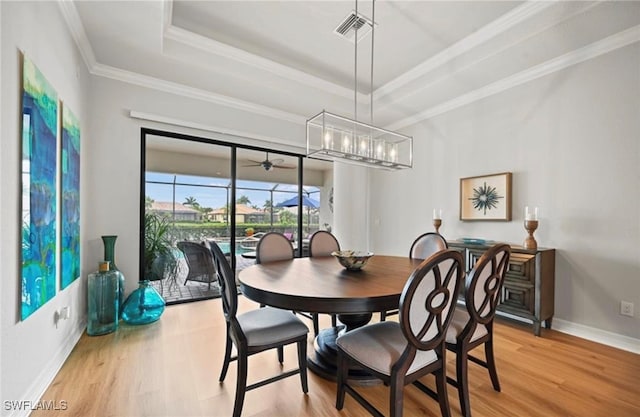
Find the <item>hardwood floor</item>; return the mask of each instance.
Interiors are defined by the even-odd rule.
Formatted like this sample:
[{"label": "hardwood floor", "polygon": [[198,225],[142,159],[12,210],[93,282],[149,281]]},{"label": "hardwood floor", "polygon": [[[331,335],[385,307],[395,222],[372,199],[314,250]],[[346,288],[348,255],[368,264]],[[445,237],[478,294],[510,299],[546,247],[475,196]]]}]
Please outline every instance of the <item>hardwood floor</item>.
[{"label": "hardwood floor", "polygon": [[[87,417],[128,416],[231,416],[235,390],[235,362],[231,365],[225,383],[219,384],[218,378],[223,359],[225,326],[220,303],[219,299],[169,306],[159,322],[139,327],[122,325],[116,333],[97,337],[83,336],[43,397],[43,401],[66,401],[67,411],[33,411],[32,417],[55,415]],[[534,337],[529,326],[500,320],[495,327],[495,351],[502,392],[493,391],[486,369],[470,363],[471,406],[474,417],[551,417],[555,416],[606,417],[625,417],[640,416],[640,356],[550,330],[543,330],[543,337]],[[247,392],[243,413],[243,417],[328,416],[368,416],[367,412],[348,396],[341,413],[334,408],[336,385],[309,372],[309,395],[302,394],[299,377],[293,377]],[[404,416],[440,416],[438,404],[413,386],[405,387]],[[253,356],[249,360],[249,383],[280,371],[274,350]],[[388,388],[382,385],[359,390],[381,410],[388,415]],[[461,416],[456,389],[449,385],[449,399],[453,416]],[[285,349],[285,369],[292,369],[296,363],[295,346]],[[241,297],[241,311],[258,307],[254,303]],[[454,354],[448,353],[448,371],[455,376]],[[329,317],[321,314],[321,325],[329,326]],[[433,387],[432,377],[425,377],[424,382]],[[310,331],[309,350],[313,343]]]}]

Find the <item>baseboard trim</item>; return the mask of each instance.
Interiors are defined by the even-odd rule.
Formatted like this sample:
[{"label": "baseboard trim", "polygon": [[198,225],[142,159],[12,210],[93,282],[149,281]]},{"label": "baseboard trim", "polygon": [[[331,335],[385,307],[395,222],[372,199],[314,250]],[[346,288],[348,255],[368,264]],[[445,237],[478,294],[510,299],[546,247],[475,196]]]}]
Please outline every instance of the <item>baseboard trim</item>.
[{"label": "baseboard trim", "polygon": [[606,331],[592,327],[554,318],[553,321],[553,329],[561,332],[596,342],[634,353],[640,354],[640,339],[630,337]]},{"label": "baseboard trim", "polygon": [[[640,354],[640,339],[630,337],[575,323],[561,319],[553,318],[552,325],[552,329],[563,333],[568,334],[598,343],[634,353]],[[496,315],[529,324],[533,324],[532,320],[527,319],[500,311]]]},{"label": "baseboard trim", "polygon": [[[81,321],[54,355],[47,365],[34,380],[34,381],[24,394],[19,402],[20,406],[10,410],[6,417],[28,417],[36,407],[62,407],[60,400],[56,403],[40,403],[41,398],[56,376],[83,334],[86,327],[86,320]],[[7,407],[4,403],[2,407]]]}]

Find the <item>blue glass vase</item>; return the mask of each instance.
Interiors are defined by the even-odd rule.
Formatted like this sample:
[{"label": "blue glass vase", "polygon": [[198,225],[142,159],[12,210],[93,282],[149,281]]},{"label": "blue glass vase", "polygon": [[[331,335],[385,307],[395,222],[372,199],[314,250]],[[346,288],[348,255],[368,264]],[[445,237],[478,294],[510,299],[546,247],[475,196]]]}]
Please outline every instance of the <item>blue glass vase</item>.
[{"label": "blue glass vase", "polygon": [[119,308],[118,297],[120,278],[123,275],[118,271],[109,271],[109,262],[99,262],[99,271],[89,274],[88,279],[88,310],[87,335],[92,336],[102,335],[113,332],[118,328],[119,314]]},{"label": "blue glass vase", "polygon": [[130,294],[127,298],[122,309],[122,318],[126,323],[136,325],[152,323],[158,320],[164,311],[165,307],[165,302],[161,295],[150,285],[149,281],[140,281],[139,288]]}]

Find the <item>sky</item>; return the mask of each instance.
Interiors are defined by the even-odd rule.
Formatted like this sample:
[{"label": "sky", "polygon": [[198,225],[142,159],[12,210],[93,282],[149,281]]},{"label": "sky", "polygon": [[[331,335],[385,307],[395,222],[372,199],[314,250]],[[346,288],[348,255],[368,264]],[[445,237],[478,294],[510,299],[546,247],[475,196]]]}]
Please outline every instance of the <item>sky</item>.
[{"label": "sky", "polygon": [[[227,190],[220,187],[226,187],[230,185],[230,181],[225,179],[183,175],[175,175],[176,186],[175,190],[177,203],[184,203],[187,197],[194,197],[201,207],[220,208],[225,207],[227,203]],[[157,202],[172,202],[174,174],[146,172],[146,195],[150,197]],[[270,190],[277,184],[266,182],[246,181],[238,180],[237,185],[237,197],[246,196],[251,200],[249,205],[253,205],[264,209],[265,201],[269,200],[271,195]],[[287,184],[279,184],[273,194],[273,202],[274,206],[281,202],[297,195],[297,185]],[[315,187],[304,187],[307,191],[311,192],[310,196],[318,202],[320,198],[319,188]],[[168,184],[158,184],[149,182],[163,182]]]}]

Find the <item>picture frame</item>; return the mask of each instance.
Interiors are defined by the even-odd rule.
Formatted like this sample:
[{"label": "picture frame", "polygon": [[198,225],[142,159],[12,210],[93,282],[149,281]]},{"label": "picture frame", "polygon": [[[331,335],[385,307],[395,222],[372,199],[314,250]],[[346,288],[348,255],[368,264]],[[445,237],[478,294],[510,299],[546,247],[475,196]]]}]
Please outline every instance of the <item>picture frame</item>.
[{"label": "picture frame", "polygon": [[511,190],[512,191],[512,172],[501,173],[470,177],[460,178],[460,221],[511,221],[512,217]]}]

